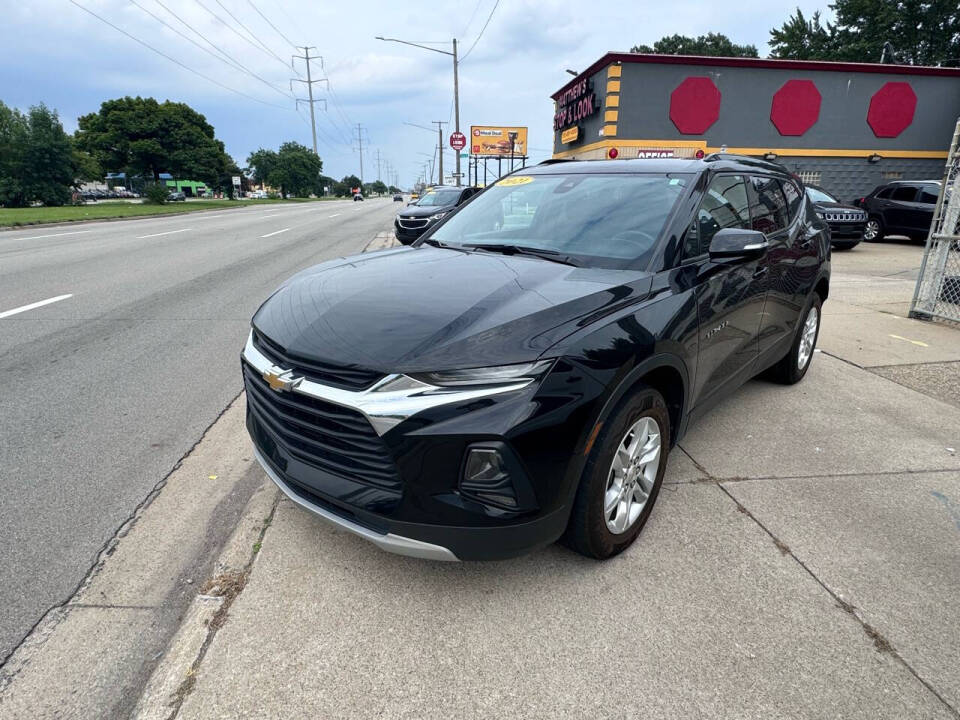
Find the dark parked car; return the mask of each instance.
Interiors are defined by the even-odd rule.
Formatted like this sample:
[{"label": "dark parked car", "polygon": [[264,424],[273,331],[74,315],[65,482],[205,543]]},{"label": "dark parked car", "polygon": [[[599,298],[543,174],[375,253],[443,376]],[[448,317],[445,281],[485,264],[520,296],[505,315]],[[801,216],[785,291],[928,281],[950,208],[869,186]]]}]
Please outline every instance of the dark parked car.
[{"label": "dark parked car", "polygon": [[809,368],[829,287],[828,228],[817,218],[799,182],[778,165],[724,154],[697,160],[573,161],[546,163],[502,179],[433,227],[413,246],[333,260],[301,272],[284,283],[256,312],[242,358],[247,400],[247,423],[259,462],[280,488],[300,506],[390,551],[431,559],[488,559],[515,556],[561,539],[584,555],[606,559],[632,544],[654,508],[671,448],[707,409],[762,370],[784,383],[799,382]]},{"label": "dark parked car", "polygon": [[393,196],[393,201],[397,201],[402,202],[403,200],[403,195],[400,193],[395,193]]},{"label": "dark parked car", "polygon": [[864,227],[867,219],[866,212],[854,205],[848,205],[843,203],[837,198],[822,188],[808,185],[805,190],[813,205],[816,215],[828,225],[831,231],[831,245],[837,249],[850,249],[856,246],[863,238]]},{"label": "dark parked car", "polygon": [[395,236],[402,244],[409,245],[417,239],[427,230],[467,200],[481,190],[475,187],[455,187],[437,186],[424,193],[422,197],[399,212],[395,219]]},{"label": "dark parked car", "polygon": [[894,181],[877,187],[868,195],[856,201],[856,204],[867,212],[868,217],[864,232],[864,239],[868,241],[877,241],[888,235],[904,235],[915,240],[926,240],[933,220],[933,215],[941,184],[937,181]]}]

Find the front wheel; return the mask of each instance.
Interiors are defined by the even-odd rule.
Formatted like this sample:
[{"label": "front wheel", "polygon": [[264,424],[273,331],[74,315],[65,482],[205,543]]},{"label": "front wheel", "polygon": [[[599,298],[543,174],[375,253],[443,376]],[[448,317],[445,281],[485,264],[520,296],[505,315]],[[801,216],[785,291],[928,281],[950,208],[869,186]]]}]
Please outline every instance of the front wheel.
[{"label": "front wheel", "polygon": [[806,373],[811,363],[819,331],[822,304],[819,296],[815,293],[809,302],[802,321],[798,327],[794,341],[789,351],[770,371],[773,379],[784,384],[794,384],[800,381]]},{"label": "front wheel", "polygon": [[882,240],[884,233],[883,225],[879,218],[872,217],[867,220],[864,228],[863,239],[868,242],[876,242]]},{"label": "front wheel", "polygon": [[634,542],[651,514],[662,482],[670,446],[670,419],[663,397],[654,389],[642,385],[624,400],[605,423],[592,451],[579,486],[563,542],[586,557],[606,559],[620,553]]}]

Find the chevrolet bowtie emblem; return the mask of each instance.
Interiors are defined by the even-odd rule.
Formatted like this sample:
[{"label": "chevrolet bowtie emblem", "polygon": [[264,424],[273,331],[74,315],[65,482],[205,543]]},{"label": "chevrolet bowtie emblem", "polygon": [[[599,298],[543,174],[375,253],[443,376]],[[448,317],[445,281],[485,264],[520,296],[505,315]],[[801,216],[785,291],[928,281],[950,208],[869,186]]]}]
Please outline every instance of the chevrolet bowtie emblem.
[{"label": "chevrolet bowtie emblem", "polygon": [[262,372],[262,376],[272,390],[280,392],[293,390],[303,379],[302,377],[294,377],[291,370],[284,370],[276,366],[273,366]]}]

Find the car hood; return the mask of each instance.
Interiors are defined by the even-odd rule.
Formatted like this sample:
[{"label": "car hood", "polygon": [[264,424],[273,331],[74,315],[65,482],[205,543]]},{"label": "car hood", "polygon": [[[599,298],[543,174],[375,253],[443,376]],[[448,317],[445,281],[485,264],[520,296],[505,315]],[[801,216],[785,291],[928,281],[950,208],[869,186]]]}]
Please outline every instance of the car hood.
[{"label": "car hood", "polygon": [[405,218],[410,217],[427,217],[440,212],[451,211],[455,206],[451,205],[445,206],[426,206],[422,207],[413,205],[405,208],[399,212],[400,216]]},{"label": "car hood", "polygon": [[357,366],[389,373],[436,370],[526,362],[536,358],[591,316],[595,318],[648,295],[652,274],[643,271],[579,268],[534,258],[420,246],[346,258],[307,269],[290,279],[259,308],[252,321],[256,329],[289,353],[334,364]]},{"label": "car hood", "polygon": [[846,210],[862,212],[861,208],[852,204],[845,203],[823,202],[813,202],[815,209],[828,212],[842,211]]}]

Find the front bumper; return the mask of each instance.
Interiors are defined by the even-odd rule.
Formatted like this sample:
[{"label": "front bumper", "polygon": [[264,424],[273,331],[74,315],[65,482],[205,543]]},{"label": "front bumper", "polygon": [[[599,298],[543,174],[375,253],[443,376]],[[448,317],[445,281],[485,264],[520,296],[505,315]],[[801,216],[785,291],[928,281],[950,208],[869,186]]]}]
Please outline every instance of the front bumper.
[{"label": "front bumper", "polygon": [[[575,452],[584,423],[576,421],[585,408],[564,405],[571,400],[569,370],[554,371],[538,386],[527,383],[495,388],[465,388],[437,393],[432,386],[391,385],[387,378],[362,391],[348,391],[301,379],[282,390],[270,390],[262,376],[286,375],[258,351],[251,338],[242,354],[248,399],[247,424],[260,463],[285,494],[306,510],[393,553],[435,560],[482,560],[514,557],[552,543],[564,532],[568,517],[572,478],[580,478],[582,456]],[[515,509],[493,507],[459,493],[462,462],[471,444],[502,443],[515,462],[514,486],[532,501]],[[315,422],[303,413],[305,408],[329,408],[334,416],[349,408],[350,442],[364,445],[358,457],[319,458],[309,456],[325,439],[315,434],[327,420],[320,415]],[[399,387],[397,391],[377,391],[382,388]],[[369,475],[370,462],[379,463]]]},{"label": "front bumper", "polygon": [[853,223],[847,222],[827,222],[831,232],[831,242],[846,242],[861,241],[863,238],[863,234],[866,221]]}]

